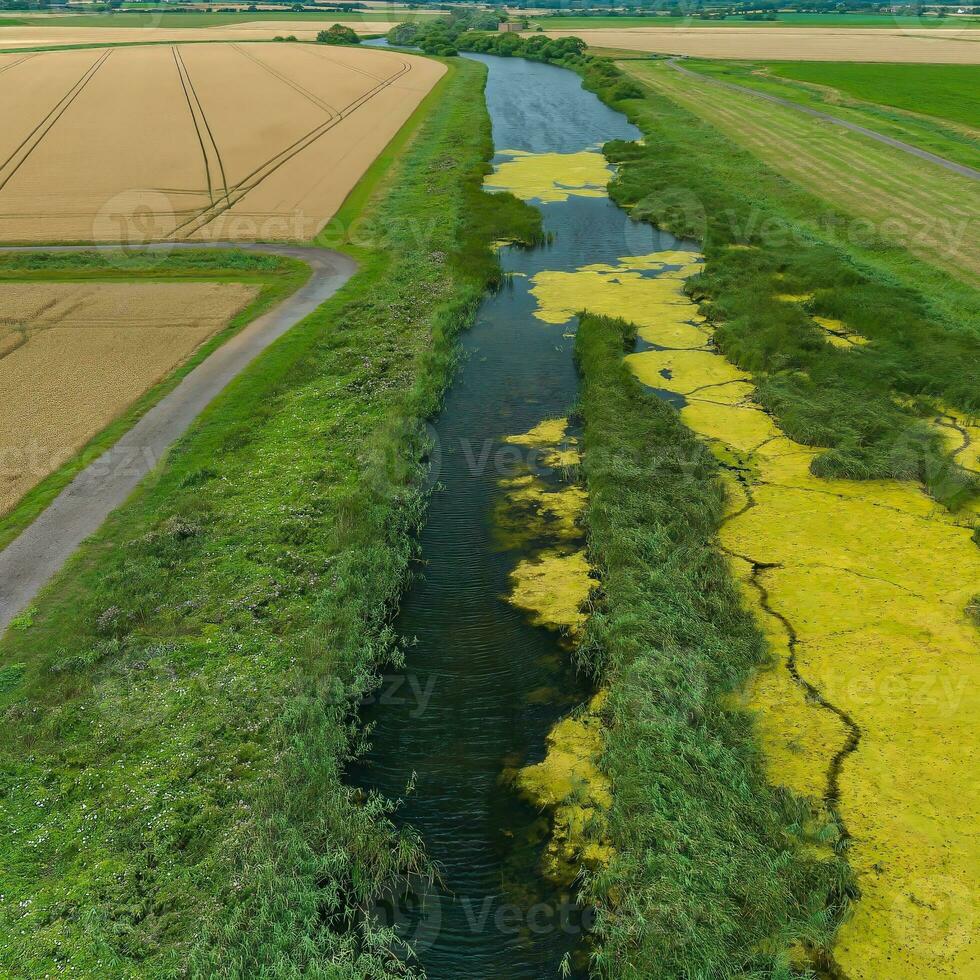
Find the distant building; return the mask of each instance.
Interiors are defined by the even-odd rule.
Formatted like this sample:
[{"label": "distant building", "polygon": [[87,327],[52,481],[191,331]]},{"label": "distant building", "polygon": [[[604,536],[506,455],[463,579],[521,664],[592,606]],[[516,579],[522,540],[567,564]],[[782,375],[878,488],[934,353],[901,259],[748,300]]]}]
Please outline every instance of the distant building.
[{"label": "distant building", "polygon": [[512,21],[508,21],[506,22],[502,22],[498,24],[498,31],[503,32],[517,32],[526,29],[522,22]]}]

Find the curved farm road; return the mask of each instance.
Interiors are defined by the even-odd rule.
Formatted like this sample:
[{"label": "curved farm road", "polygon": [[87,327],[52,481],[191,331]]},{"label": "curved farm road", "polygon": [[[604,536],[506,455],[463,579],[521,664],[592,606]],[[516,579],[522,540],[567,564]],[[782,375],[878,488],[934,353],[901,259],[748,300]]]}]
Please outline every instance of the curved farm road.
[{"label": "curved farm road", "polygon": [[[87,537],[96,531],[112,511],[118,507],[207,406],[260,353],[340,289],[358,268],[353,259],[333,251],[314,247],[215,243],[180,243],[161,246],[167,248],[234,248],[300,259],[312,269],[312,276],[303,286],[272,309],[252,321],[186,375],[178,385],[141,417],[114,445],[84,469],[32,523],[0,553],[0,634],[17,614],[24,609]],[[92,246],[47,248],[43,251],[92,251]],[[4,248],[0,251],[39,250]]]},{"label": "curved farm road", "polygon": [[699,81],[720,86],[801,112],[831,123],[920,158],[950,171],[974,180],[980,180],[980,171],[947,159],[904,142],[814,108],[802,105],[794,101],[733,83],[710,77],[686,68],[677,63],[676,59],[671,58],[666,60],[666,64],[683,75],[694,78]]}]

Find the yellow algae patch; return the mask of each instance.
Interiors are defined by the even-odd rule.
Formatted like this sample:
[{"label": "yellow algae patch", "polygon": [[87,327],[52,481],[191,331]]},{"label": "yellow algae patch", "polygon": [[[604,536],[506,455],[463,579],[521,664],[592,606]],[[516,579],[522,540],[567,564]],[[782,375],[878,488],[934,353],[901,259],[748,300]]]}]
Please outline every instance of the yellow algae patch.
[{"label": "yellow algae patch", "polygon": [[521,561],[511,574],[512,590],[508,599],[513,605],[528,612],[533,624],[573,633],[578,631],[587,619],[582,609],[591,589],[590,568],[584,552],[580,550],[567,554],[556,551],[545,551],[533,558]]},{"label": "yellow algae patch", "polygon": [[549,419],[541,422],[526,433],[504,437],[504,443],[519,445],[542,451],[541,459],[546,466],[557,467],[577,465],[580,461],[580,453],[577,447],[577,438],[567,435],[568,419]]},{"label": "yellow algae patch", "polygon": [[[626,319],[636,324],[640,338],[670,348],[691,349],[702,347],[710,337],[702,325],[704,317],[697,313],[690,300],[683,292],[685,279],[701,269],[696,253],[672,251],[623,258],[616,264],[599,263],[584,266],[573,272],[547,271],[536,274],[531,281],[531,292],[538,304],[534,316],[547,323],[564,324],[585,309],[597,315]],[[644,272],[659,272],[655,279]]]},{"label": "yellow algae patch", "polygon": [[814,294],[810,293],[795,294],[785,293],[776,294],[775,298],[783,302],[794,303],[801,303],[806,302],[812,299]]},{"label": "yellow algae patch", "polygon": [[570,196],[591,197],[606,197],[605,189],[612,172],[603,155],[599,152],[583,151],[568,154],[556,153],[535,154],[516,150],[504,150],[500,154],[509,158],[495,167],[494,171],[485,178],[484,187],[491,191],[507,191],[524,200],[537,200],[545,203],[566,201]]},{"label": "yellow algae patch", "polygon": [[833,345],[842,348],[848,348],[867,345],[870,341],[865,337],[850,330],[842,320],[818,316],[812,316],[813,321],[824,331],[827,341]]},{"label": "yellow algae patch", "polygon": [[[540,475],[526,474],[500,481],[507,492],[494,511],[497,539],[506,547],[516,547],[533,538],[540,547],[520,562],[510,575],[511,590],[507,598],[511,604],[526,611],[535,625],[573,634],[584,624],[586,617],[582,609],[591,591],[592,581],[584,547],[584,535],[578,523],[588,501],[584,489],[573,484],[552,489]],[[579,452],[575,438],[568,435],[568,419],[558,418],[544,420],[527,432],[506,437],[503,441],[537,450],[545,466],[555,470],[579,463]]]},{"label": "yellow algae patch", "polygon": [[606,695],[599,691],[587,706],[558,722],[548,735],[545,760],[518,770],[515,780],[517,790],[534,805],[551,811],[552,835],[542,859],[542,870],[546,877],[559,883],[570,884],[577,874],[581,865],[594,869],[608,862],[614,853],[606,835],[606,814],[612,803],[611,782],[598,766],[603,747],[601,711]]},{"label": "yellow algae patch", "polygon": [[[739,467],[744,484],[736,482],[720,540],[778,659],[776,670],[760,672],[748,688],[772,779],[819,800],[832,793],[851,838],[849,855],[863,894],[841,932],[834,955],[843,972],[854,980],[932,978],[969,975],[977,954],[975,880],[980,851],[973,823],[980,806],[980,788],[972,774],[980,744],[977,725],[980,635],[966,612],[980,580],[980,553],[966,528],[913,484],[888,481],[823,480],[812,475],[810,465],[818,450],[786,438],[773,419],[749,403],[748,378],[717,354],[652,351],[627,358],[640,378],[656,378],[656,386],[686,396],[681,420],[710,441],[717,454],[751,464]],[[859,730],[859,744],[844,760],[835,786],[830,761],[849,743],[849,722],[823,705],[835,706]],[[706,399],[729,386],[735,389],[730,398]],[[791,664],[815,694],[793,678]]]},{"label": "yellow algae patch", "polygon": [[584,511],[587,499],[586,491],[578,486],[569,486],[559,490],[552,489],[540,478],[529,474],[502,481],[508,492],[495,508],[494,516],[496,540],[505,549],[517,548],[531,540],[548,540],[554,542],[580,542],[583,536],[579,521]]},{"label": "yellow algae patch", "polygon": [[645,382],[681,394],[687,395],[703,391],[706,396],[717,387],[725,386],[733,382],[748,384],[748,376],[714,353],[700,350],[679,350],[670,349],[649,351],[626,356],[631,369]]}]

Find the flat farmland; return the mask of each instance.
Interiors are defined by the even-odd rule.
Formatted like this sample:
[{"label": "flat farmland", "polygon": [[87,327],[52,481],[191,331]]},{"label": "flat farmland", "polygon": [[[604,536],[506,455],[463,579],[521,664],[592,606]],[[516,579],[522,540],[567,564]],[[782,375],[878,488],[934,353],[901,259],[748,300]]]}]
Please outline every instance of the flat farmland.
[{"label": "flat farmland", "polygon": [[878,237],[906,247],[914,255],[972,285],[980,279],[980,251],[976,220],[980,209],[980,192],[975,181],[838,127],[787,108],[677,72],[662,63],[627,61],[620,64],[628,73],[712,124],[782,175],[856,218],[853,226],[842,233],[865,239]]},{"label": "flat farmland", "polygon": [[594,47],[709,58],[772,61],[835,61],[954,64],[980,64],[980,33],[969,30],[902,30],[759,27],[742,26],[729,28],[641,28],[622,30],[551,30],[544,32],[550,37],[578,36]]},{"label": "flat farmland", "polygon": [[282,14],[275,20],[239,19],[232,23],[216,23],[210,26],[204,16],[193,18],[200,21],[201,26],[174,25],[165,20],[153,26],[142,27],[132,23],[127,26],[111,26],[107,23],[97,23],[95,18],[65,18],[65,26],[49,26],[51,21],[38,19],[29,23],[0,25],[0,50],[28,49],[87,45],[238,40],[245,41],[273,40],[277,36],[294,35],[298,40],[313,41],[317,33],[335,22],[342,22],[361,35],[384,34],[399,21],[361,21],[349,22],[342,17],[324,20],[307,19],[290,19]]},{"label": "flat farmland", "polygon": [[331,217],[371,163],[446,69],[434,62],[382,51],[261,43],[257,44],[161,45],[2,55],[0,63],[0,240],[8,242],[195,240],[303,240],[311,238]]},{"label": "flat farmland", "polygon": [[0,282],[0,390],[5,394],[0,408],[0,515],[6,512],[30,489],[67,460],[152,386],[158,383],[253,300],[259,288],[246,283]]}]

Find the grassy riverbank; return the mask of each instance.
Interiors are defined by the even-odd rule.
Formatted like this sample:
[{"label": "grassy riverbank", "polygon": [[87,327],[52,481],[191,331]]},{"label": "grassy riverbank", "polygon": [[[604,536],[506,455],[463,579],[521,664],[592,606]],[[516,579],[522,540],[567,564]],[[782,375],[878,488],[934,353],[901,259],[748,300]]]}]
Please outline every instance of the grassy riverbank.
[{"label": "grassy riverbank", "polygon": [[623,362],[636,330],[624,322],[587,315],[581,319],[575,348],[582,372],[583,466],[589,497],[587,520],[590,558],[602,585],[579,652],[609,690],[604,767],[616,788],[608,830],[616,855],[610,866],[588,882],[587,895],[599,907],[597,961],[602,977],[784,976],[791,949],[826,950],[849,889],[846,867],[840,860],[820,861],[816,843],[837,836],[809,805],[767,784],[748,714],[722,707],[768,657],[764,641],[746,610],[716,543],[725,503],[716,461],[666,403],[646,391]]},{"label": "grassy riverbank", "polygon": [[422,491],[423,421],[436,407],[453,365],[454,336],[468,322],[483,291],[499,274],[489,243],[503,237],[534,239],[539,219],[511,197],[490,205],[480,186],[491,147],[479,64],[456,64],[392,175],[360,214],[359,273],[336,297],[288,333],[228,388],[173,451],[165,468],[108,521],[2,641],[3,790],[1,859],[6,870],[0,909],[0,971],[14,975],[40,976],[69,964],[80,975],[157,977],[174,975],[390,977],[410,972],[389,954],[390,934],[366,914],[420,857],[413,837],[394,833],[379,802],[361,805],[339,779],[357,737],[350,712],[372,686],[375,669],[395,652],[386,624],[401,591],[426,497]]}]

